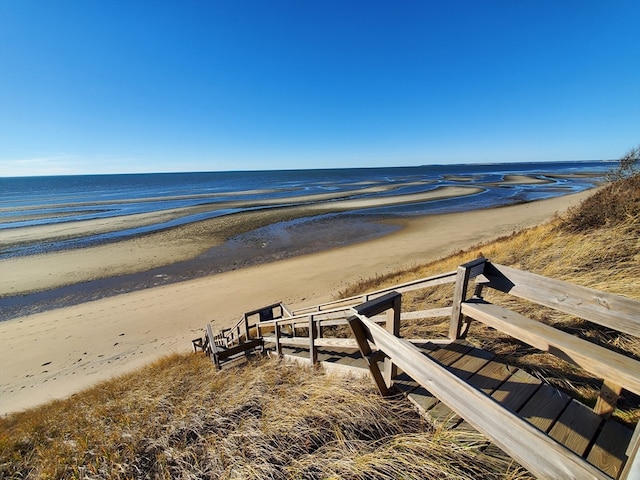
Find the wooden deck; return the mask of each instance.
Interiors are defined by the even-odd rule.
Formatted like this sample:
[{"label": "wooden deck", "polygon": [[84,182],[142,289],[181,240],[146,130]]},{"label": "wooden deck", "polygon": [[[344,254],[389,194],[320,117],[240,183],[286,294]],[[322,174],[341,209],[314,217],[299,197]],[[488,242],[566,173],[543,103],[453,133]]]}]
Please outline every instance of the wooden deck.
[{"label": "wooden deck", "polygon": [[[619,473],[626,458],[625,452],[633,434],[632,430],[612,419],[604,420],[583,404],[520,369],[508,365],[494,358],[492,354],[462,341],[456,341],[449,344],[439,345],[429,342],[416,345],[425,356],[441,364],[458,377],[464,380],[551,437],[614,479]],[[394,380],[394,386],[411,401],[425,418],[440,428],[473,429],[468,423],[404,372],[400,372]],[[318,348],[318,362],[327,370],[351,372],[357,374],[368,375],[368,366],[357,349],[334,347]],[[291,360],[310,364],[309,351],[303,348],[283,347],[283,354]],[[273,353],[276,345],[267,343],[264,347]],[[487,448],[497,448],[488,441]]]}]

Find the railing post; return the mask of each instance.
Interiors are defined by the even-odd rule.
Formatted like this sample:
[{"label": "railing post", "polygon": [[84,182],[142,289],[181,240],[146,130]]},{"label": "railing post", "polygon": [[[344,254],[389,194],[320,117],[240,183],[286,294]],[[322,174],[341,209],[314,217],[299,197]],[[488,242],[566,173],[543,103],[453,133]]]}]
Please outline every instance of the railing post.
[{"label": "railing post", "polygon": [[[387,395],[390,391],[394,378],[397,374],[397,368],[381,350],[373,354],[367,342],[368,338],[363,325],[358,316],[348,319],[349,323],[362,355],[368,365],[373,378],[382,395]],[[359,315],[370,319],[383,312],[387,312],[386,330],[395,337],[399,336],[401,312],[401,294],[394,291],[352,308]],[[377,362],[384,359],[382,373]]]},{"label": "railing post", "polygon": [[316,328],[313,315],[309,315],[309,340],[310,356],[310,360],[313,367],[318,363],[318,353],[315,344]]},{"label": "railing post", "polygon": [[383,374],[380,370],[378,365],[379,355],[376,354],[381,352],[373,353],[368,342],[369,338],[361,320],[356,315],[347,319],[362,356],[369,368],[372,377],[381,395],[385,396],[390,393],[384,378]]},{"label": "railing post", "polygon": [[456,280],[454,291],[451,319],[449,331],[449,338],[453,340],[465,337],[462,331],[463,315],[461,312],[461,303],[466,300],[469,280],[484,272],[484,266],[487,261],[485,258],[479,258],[458,267],[457,271]]},{"label": "railing post", "polygon": [[278,322],[275,322],[275,335],[276,351],[278,356],[282,356],[282,346],[280,342],[281,327],[280,326]]},{"label": "railing post", "polygon": [[210,323],[207,323],[206,328],[206,334],[207,334],[210,351],[211,360],[213,361],[217,369],[220,371],[221,367],[218,356],[218,350],[216,345],[212,328]]},{"label": "railing post", "polygon": [[[400,337],[401,309],[401,296],[399,295],[393,299],[392,308],[387,311],[386,330],[396,337]],[[384,361],[384,379],[388,388],[391,388],[394,379],[397,375],[397,366],[387,357]]]},{"label": "railing post", "polygon": [[598,415],[605,419],[610,418],[615,408],[618,399],[622,391],[622,387],[606,379],[605,378],[600,393],[593,410]]},{"label": "railing post", "polygon": [[248,317],[245,313],[243,317],[244,319],[245,338],[245,341],[249,341],[250,337],[249,330]]}]

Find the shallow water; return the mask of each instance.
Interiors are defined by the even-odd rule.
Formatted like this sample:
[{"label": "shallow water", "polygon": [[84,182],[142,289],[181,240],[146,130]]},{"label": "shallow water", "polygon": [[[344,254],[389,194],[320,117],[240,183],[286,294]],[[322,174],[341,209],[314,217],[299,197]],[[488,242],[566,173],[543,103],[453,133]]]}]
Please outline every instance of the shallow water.
[{"label": "shallow water", "polygon": [[[457,165],[360,169],[245,172],[223,172],[0,178],[0,258],[56,251],[115,241],[203,220],[259,208],[271,208],[320,202],[306,196],[340,192],[349,198],[373,199],[429,191],[445,186],[482,187],[482,192],[466,197],[358,210],[359,215],[393,215],[400,216],[455,212],[505,205],[553,197],[581,191],[595,186],[612,167],[612,162],[543,162],[483,165]],[[179,207],[186,210],[172,218],[138,226],[118,227],[106,232],[76,235],[71,238],[29,242],[10,242],[3,233],[34,226],[69,225],[82,221],[170,211]],[[508,175],[528,175],[544,180],[548,183],[498,184]],[[198,208],[197,213],[188,209]]]},{"label": "shallow water", "polygon": [[[614,166],[609,162],[564,162],[556,163],[493,165],[466,165],[373,169],[125,175],[61,177],[0,178],[0,259],[75,248],[116,241],[223,215],[231,215],[249,210],[275,208],[324,202],[330,210],[332,200],[322,200],[316,195],[341,192],[349,198],[372,199],[423,192],[444,186],[481,187],[480,193],[460,197],[384,207],[365,208],[348,212],[315,214],[294,220],[276,223],[235,236],[193,259],[138,273],[85,282],[38,293],[0,298],[0,320],[7,319],[151,287],[204,276],[365,241],[393,232],[396,228],[380,219],[465,211],[544,199],[582,191],[597,185]],[[9,233],[39,225],[70,225],[85,220],[124,216],[141,213],[159,214],[149,224],[117,229],[99,233],[91,232],[57,240],[37,240],[11,244],[5,240]],[[535,177],[545,183],[500,183],[508,175],[525,175]],[[168,220],[162,213],[175,208],[205,206],[205,211],[187,211]],[[237,202],[232,209],[230,202]]]},{"label": "shallow water", "polygon": [[281,222],[241,234],[193,259],[137,273],[100,279],[31,294],[0,298],[0,321],[124,293],[224,272],[254,265],[266,263],[369,240],[397,231],[400,227],[379,223],[378,218],[353,215],[324,215],[315,218]]}]

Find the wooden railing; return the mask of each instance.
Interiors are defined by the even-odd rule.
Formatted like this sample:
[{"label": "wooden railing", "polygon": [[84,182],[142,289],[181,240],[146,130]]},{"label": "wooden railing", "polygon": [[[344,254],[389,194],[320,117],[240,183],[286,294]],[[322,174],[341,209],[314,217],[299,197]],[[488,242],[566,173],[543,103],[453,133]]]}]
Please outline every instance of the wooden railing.
[{"label": "wooden railing", "polygon": [[[603,387],[594,411],[605,418],[611,415],[619,394],[623,388],[640,395],[640,362],[489,302],[482,298],[483,289],[490,288],[534,302],[634,336],[640,336],[640,302],[495,264],[482,258],[458,267],[450,327],[450,339],[455,342],[465,336],[473,320],[480,321],[517,339],[579,366],[603,380]],[[383,356],[406,373],[539,478],[583,479],[587,478],[610,479],[609,476],[479,390],[454,375],[443,366],[423,355],[415,346],[373,322],[371,315],[386,309],[394,309],[398,298],[391,294],[355,308],[349,322],[365,359],[371,358],[372,347],[377,348],[376,360]],[[640,462],[637,456],[640,443],[640,427],[638,424],[626,451],[628,460],[618,479],[640,478]],[[367,361],[372,375],[381,393],[385,394],[392,386],[393,375],[381,376],[376,362]],[[469,295],[471,280],[475,280],[473,294]]]},{"label": "wooden railing", "polygon": [[[354,333],[362,338],[363,343],[371,342],[393,363],[444,403],[535,475],[541,478],[582,480],[587,479],[608,479],[609,477],[512,412],[503,408],[493,399],[453,374],[444,367],[422,355],[419,349],[408,341],[398,338],[369,319],[366,314],[357,313],[350,321],[354,329]],[[381,375],[372,372],[374,378]],[[385,381],[384,389],[389,388]]]},{"label": "wooden railing", "polygon": [[[604,379],[603,388],[595,412],[606,416],[611,413],[622,387],[640,396],[640,362],[504,308],[484,300],[482,294],[484,288],[489,288],[533,302],[636,337],[640,337],[640,303],[627,298],[549,278],[485,261],[459,266],[458,277],[466,279],[465,284],[472,278],[476,278],[476,287],[471,299],[464,295],[455,298],[451,324],[452,339],[462,337],[461,328],[464,317],[482,322],[534,347],[581,367],[597,377]],[[464,285],[458,289],[467,292]]]},{"label": "wooden railing", "polygon": [[[358,344],[355,338],[324,338],[323,332],[325,327],[344,325],[348,325],[348,319],[352,316],[354,307],[385,297],[391,292],[395,293],[431,288],[445,284],[453,284],[456,279],[456,271],[443,274],[427,277],[397,285],[395,289],[389,288],[379,290],[356,296],[291,311],[291,315],[270,321],[264,321],[245,327],[250,331],[255,330],[257,336],[263,337],[267,341],[271,340],[275,343],[277,353],[282,355],[282,346],[289,346],[309,348],[309,355],[312,362],[317,364],[317,347],[349,347],[356,348]],[[420,318],[441,317],[448,317],[451,313],[451,307],[445,307],[402,313],[398,310],[399,319],[410,321]],[[374,321],[383,322],[387,321],[385,317],[374,317]],[[298,335],[300,329],[307,334],[303,337]],[[266,332],[273,333],[272,337],[264,336]],[[288,336],[283,336],[284,330],[288,330]]]},{"label": "wooden railing", "polygon": [[457,272],[454,271],[413,280],[408,282],[366,293],[307,307],[303,307],[292,311],[292,316],[301,315],[333,309],[350,307],[364,303],[392,292],[405,293],[410,291],[432,287],[443,284],[452,283],[456,281]]},{"label": "wooden railing", "polygon": [[[292,310],[279,303],[245,313],[236,326],[217,335],[214,342],[228,349],[239,343],[259,340],[271,344],[278,355],[282,355],[285,347],[308,348],[310,363],[318,364],[318,349],[325,347],[350,347],[359,349],[380,392],[384,395],[392,391],[397,369],[401,369],[535,475],[544,478],[581,479],[585,478],[610,479],[606,474],[478,389],[454,375],[444,366],[424,355],[410,342],[399,337],[400,322],[418,318],[450,317],[449,343],[463,340],[475,321],[486,324],[534,347],[577,365],[604,381],[594,412],[605,418],[610,415],[623,388],[640,396],[640,362],[487,301],[482,294],[491,289],[539,304],[633,336],[640,337],[640,302],[510,268],[480,258],[459,267],[456,271],[417,280],[385,289],[309,307]],[[450,307],[401,312],[402,292],[434,287],[443,284],[453,284]],[[637,459],[640,431],[637,426],[626,452],[628,459],[619,479],[640,478],[640,463]],[[350,325],[351,338],[327,338],[323,332],[326,326]]]}]

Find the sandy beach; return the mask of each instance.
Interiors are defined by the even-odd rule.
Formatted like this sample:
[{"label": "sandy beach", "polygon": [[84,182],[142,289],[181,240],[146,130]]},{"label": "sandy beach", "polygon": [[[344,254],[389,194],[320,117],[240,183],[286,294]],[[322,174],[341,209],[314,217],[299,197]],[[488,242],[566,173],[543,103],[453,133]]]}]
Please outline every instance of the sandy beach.
[{"label": "sandy beach", "polygon": [[[190,351],[192,338],[199,336],[206,322],[212,322],[214,330],[235,324],[243,312],[278,301],[297,307],[330,300],[335,292],[356,280],[430,261],[474,244],[492,239],[546,221],[592,193],[588,191],[579,194],[495,209],[403,219],[399,231],[374,240],[182,282],[143,290],[0,322],[0,364],[0,414],[21,410],[53,399],[62,398],[97,382],[131,370],[169,353]],[[30,257],[10,259],[1,265],[4,292],[26,291],[35,287],[28,279],[53,277],[36,288],[49,288],[69,281],[68,276],[88,279],[95,275],[115,275],[117,271],[104,269],[122,262],[131,269],[149,268],[159,262],[170,263],[173,259],[194,254],[195,243],[187,245],[169,231],[160,236],[152,236],[81,250],[40,255],[36,262]],[[75,275],[70,265],[81,271]]]}]

